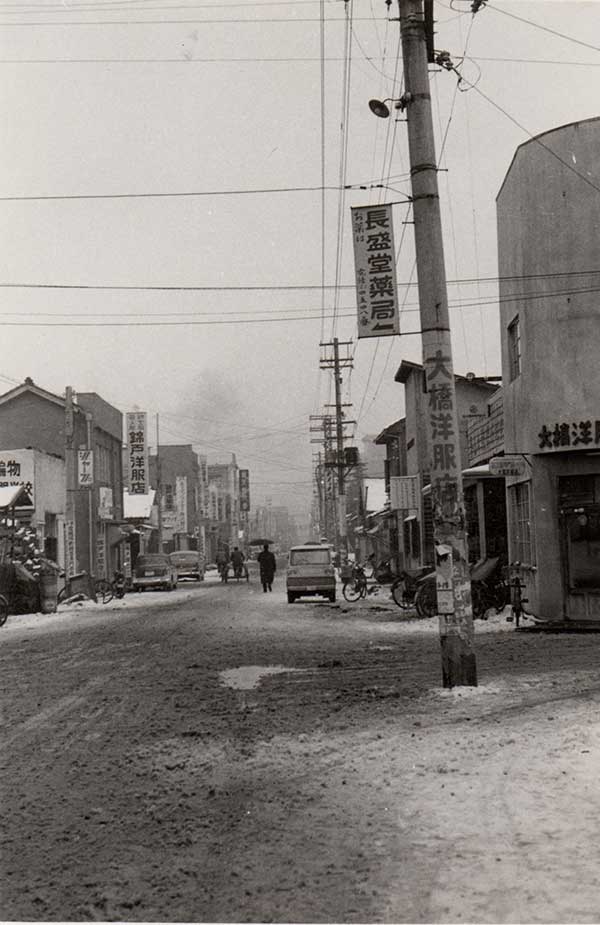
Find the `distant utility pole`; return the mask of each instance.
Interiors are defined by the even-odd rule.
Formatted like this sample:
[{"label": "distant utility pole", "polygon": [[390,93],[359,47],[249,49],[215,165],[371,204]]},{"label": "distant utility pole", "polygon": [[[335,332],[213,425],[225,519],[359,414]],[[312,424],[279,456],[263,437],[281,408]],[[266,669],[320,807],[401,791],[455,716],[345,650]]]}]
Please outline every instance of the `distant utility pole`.
[{"label": "distant utility pole", "polygon": [[311,433],[321,433],[320,437],[311,438],[311,443],[318,444],[323,447],[323,454],[318,453],[318,470],[317,481],[319,489],[320,504],[322,504],[321,535],[329,539],[330,520],[329,513],[329,508],[331,504],[331,496],[329,485],[327,462],[331,452],[331,434],[333,419],[332,414],[310,415],[311,425],[309,429]]},{"label": "distant utility pole", "polygon": [[323,342],[319,345],[324,348],[333,347],[333,355],[323,357],[320,362],[321,369],[333,369],[335,386],[336,453],[335,458],[335,464],[337,471],[337,486],[338,490],[337,507],[337,532],[339,540],[339,551],[344,561],[347,559],[347,530],[346,507],[344,443],[344,424],[351,422],[345,421],[341,396],[342,376],[340,371],[344,368],[352,368],[352,357],[348,355],[340,357],[339,350],[340,346],[350,347],[353,341],[346,341],[340,342],[337,337],[331,342]]},{"label": "distant utility pole", "polygon": [[156,481],[155,502],[157,506],[158,538],[158,552],[163,553],[163,528],[162,505],[161,467],[159,433],[159,415],[157,412],[156,417],[156,440],[157,444],[156,451]]},{"label": "distant utility pole", "polygon": [[430,473],[434,536],[436,551],[437,593],[444,687],[465,685],[476,686],[477,678],[469,571],[468,567],[458,421],[451,343],[441,220],[428,69],[428,41],[422,0],[399,0],[405,91],[402,101],[407,117],[420,313],[423,342],[423,361],[427,399],[427,426],[431,459]]},{"label": "distant utility pole", "polygon": [[75,485],[76,479],[74,445],[74,400],[72,387],[67,386],[65,392],[65,486],[66,490],[65,503],[65,522],[64,526],[65,552],[65,570],[67,578],[71,578],[76,571],[75,550]]}]

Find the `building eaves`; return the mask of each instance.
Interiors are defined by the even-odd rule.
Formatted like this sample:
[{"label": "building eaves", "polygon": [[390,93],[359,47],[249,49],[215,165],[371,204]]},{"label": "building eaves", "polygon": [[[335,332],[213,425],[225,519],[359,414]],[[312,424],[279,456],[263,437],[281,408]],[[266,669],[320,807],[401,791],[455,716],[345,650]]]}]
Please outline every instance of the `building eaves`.
[{"label": "building eaves", "polygon": [[29,392],[39,397],[52,402],[65,409],[66,402],[64,398],[39,387],[31,381],[26,381],[0,396],[0,404],[4,404],[10,402],[24,393]]},{"label": "building eaves", "polygon": [[558,126],[552,128],[530,138],[521,144],[516,148],[499,190],[496,196],[496,203],[500,196],[521,149],[531,144],[536,143],[554,155],[556,153],[546,145],[542,144],[541,139],[563,130],[567,128],[600,120],[600,116],[595,116],[587,119],[578,120]]},{"label": "building eaves", "polygon": [[406,419],[402,418],[383,429],[379,435],[375,438],[373,442],[378,445],[383,445],[396,440],[402,431],[402,425]]}]

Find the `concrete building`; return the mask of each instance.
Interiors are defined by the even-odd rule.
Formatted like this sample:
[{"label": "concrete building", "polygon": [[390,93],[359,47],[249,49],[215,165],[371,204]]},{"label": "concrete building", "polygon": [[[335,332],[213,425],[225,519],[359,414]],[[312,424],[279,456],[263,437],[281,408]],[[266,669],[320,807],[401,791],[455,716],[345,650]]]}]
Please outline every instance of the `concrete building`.
[{"label": "concrete building", "polygon": [[595,118],[553,129],[518,147],[497,198],[505,444],[506,453],[520,458],[519,474],[507,478],[510,561],[518,562],[533,612],[548,620],[600,620],[600,378],[598,374],[598,349],[600,341],[597,289],[600,278],[600,161],[600,118]]},{"label": "concrete building", "polygon": [[[73,572],[86,571],[98,577],[110,576],[114,568],[121,564],[122,478],[121,460],[122,428],[121,413],[94,393],[83,393],[75,397],[73,408],[73,455],[72,484],[67,486],[66,448],[67,440],[65,431],[67,407],[65,398],[40,388],[28,377],[24,383],[0,396],[0,448],[14,460],[19,450],[23,470],[32,473],[36,500],[35,518],[38,535],[48,553],[54,553],[58,563]],[[76,467],[77,451],[81,450],[94,450],[94,469],[91,487],[84,487],[78,483]],[[71,493],[73,508],[72,525],[67,522],[67,491]]]},{"label": "concrete building", "polygon": [[[204,542],[204,528],[201,499],[201,474],[199,458],[190,445],[159,445],[160,469],[160,497],[163,539],[163,551],[168,552],[183,549],[202,549]],[[156,489],[158,480],[157,471],[157,456],[150,456],[149,463],[151,486]]]}]

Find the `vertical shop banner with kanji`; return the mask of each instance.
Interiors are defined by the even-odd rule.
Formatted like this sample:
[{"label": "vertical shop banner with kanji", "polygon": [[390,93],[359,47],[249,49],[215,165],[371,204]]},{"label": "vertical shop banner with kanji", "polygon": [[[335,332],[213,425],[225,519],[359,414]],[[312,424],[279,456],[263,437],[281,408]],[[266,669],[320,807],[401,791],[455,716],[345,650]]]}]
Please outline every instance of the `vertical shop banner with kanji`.
[{"label": "vertical shop banner with kanji", "polygon": [[239,469],[239,488],[240,510],[241,512],[246,513],[250,511],[250,501],[249,478],[249,470]]},{"label": "vertical shop banner with kanji", "polygon": [[179,533],[188,533],[187,484],[187,476],[176,476],[175,493],[175,508],[176,514],[175,531]]},{"label": "vertical shop banner with kanji", "polygon": [[396,273],[396,264],[391,205],[366,206],[351,208],[354,250],[359,338],[387,336],[399,334],[399,318]]},{"label": "vertical shop banner with kanji", "polygon": [[94,466],[93,451],[88,449],[79,449],[77,455],[78,488],[92,488],[94,483]]},{"label": "vertical shop banner with kanji", "polygon": [[129,490],[129,494],[146,494],[149,489],[147,428],[147,412],[126,412],[127,444],[127,459]]}]

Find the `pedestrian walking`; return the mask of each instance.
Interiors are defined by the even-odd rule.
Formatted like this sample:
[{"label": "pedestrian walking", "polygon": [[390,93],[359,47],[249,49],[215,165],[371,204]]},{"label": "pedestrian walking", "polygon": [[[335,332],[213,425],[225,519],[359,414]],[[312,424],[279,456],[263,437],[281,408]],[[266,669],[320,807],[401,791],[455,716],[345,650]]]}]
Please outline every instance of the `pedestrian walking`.
[{"label": "pedestrian walking", "polygon": [[270,552],[268,543],[265,543],[261,552],[257,558],[260,570],[260,578],[263,588],[264,593],[272,591],[272,584],[276,570],[276,560],[274,554]]}]

